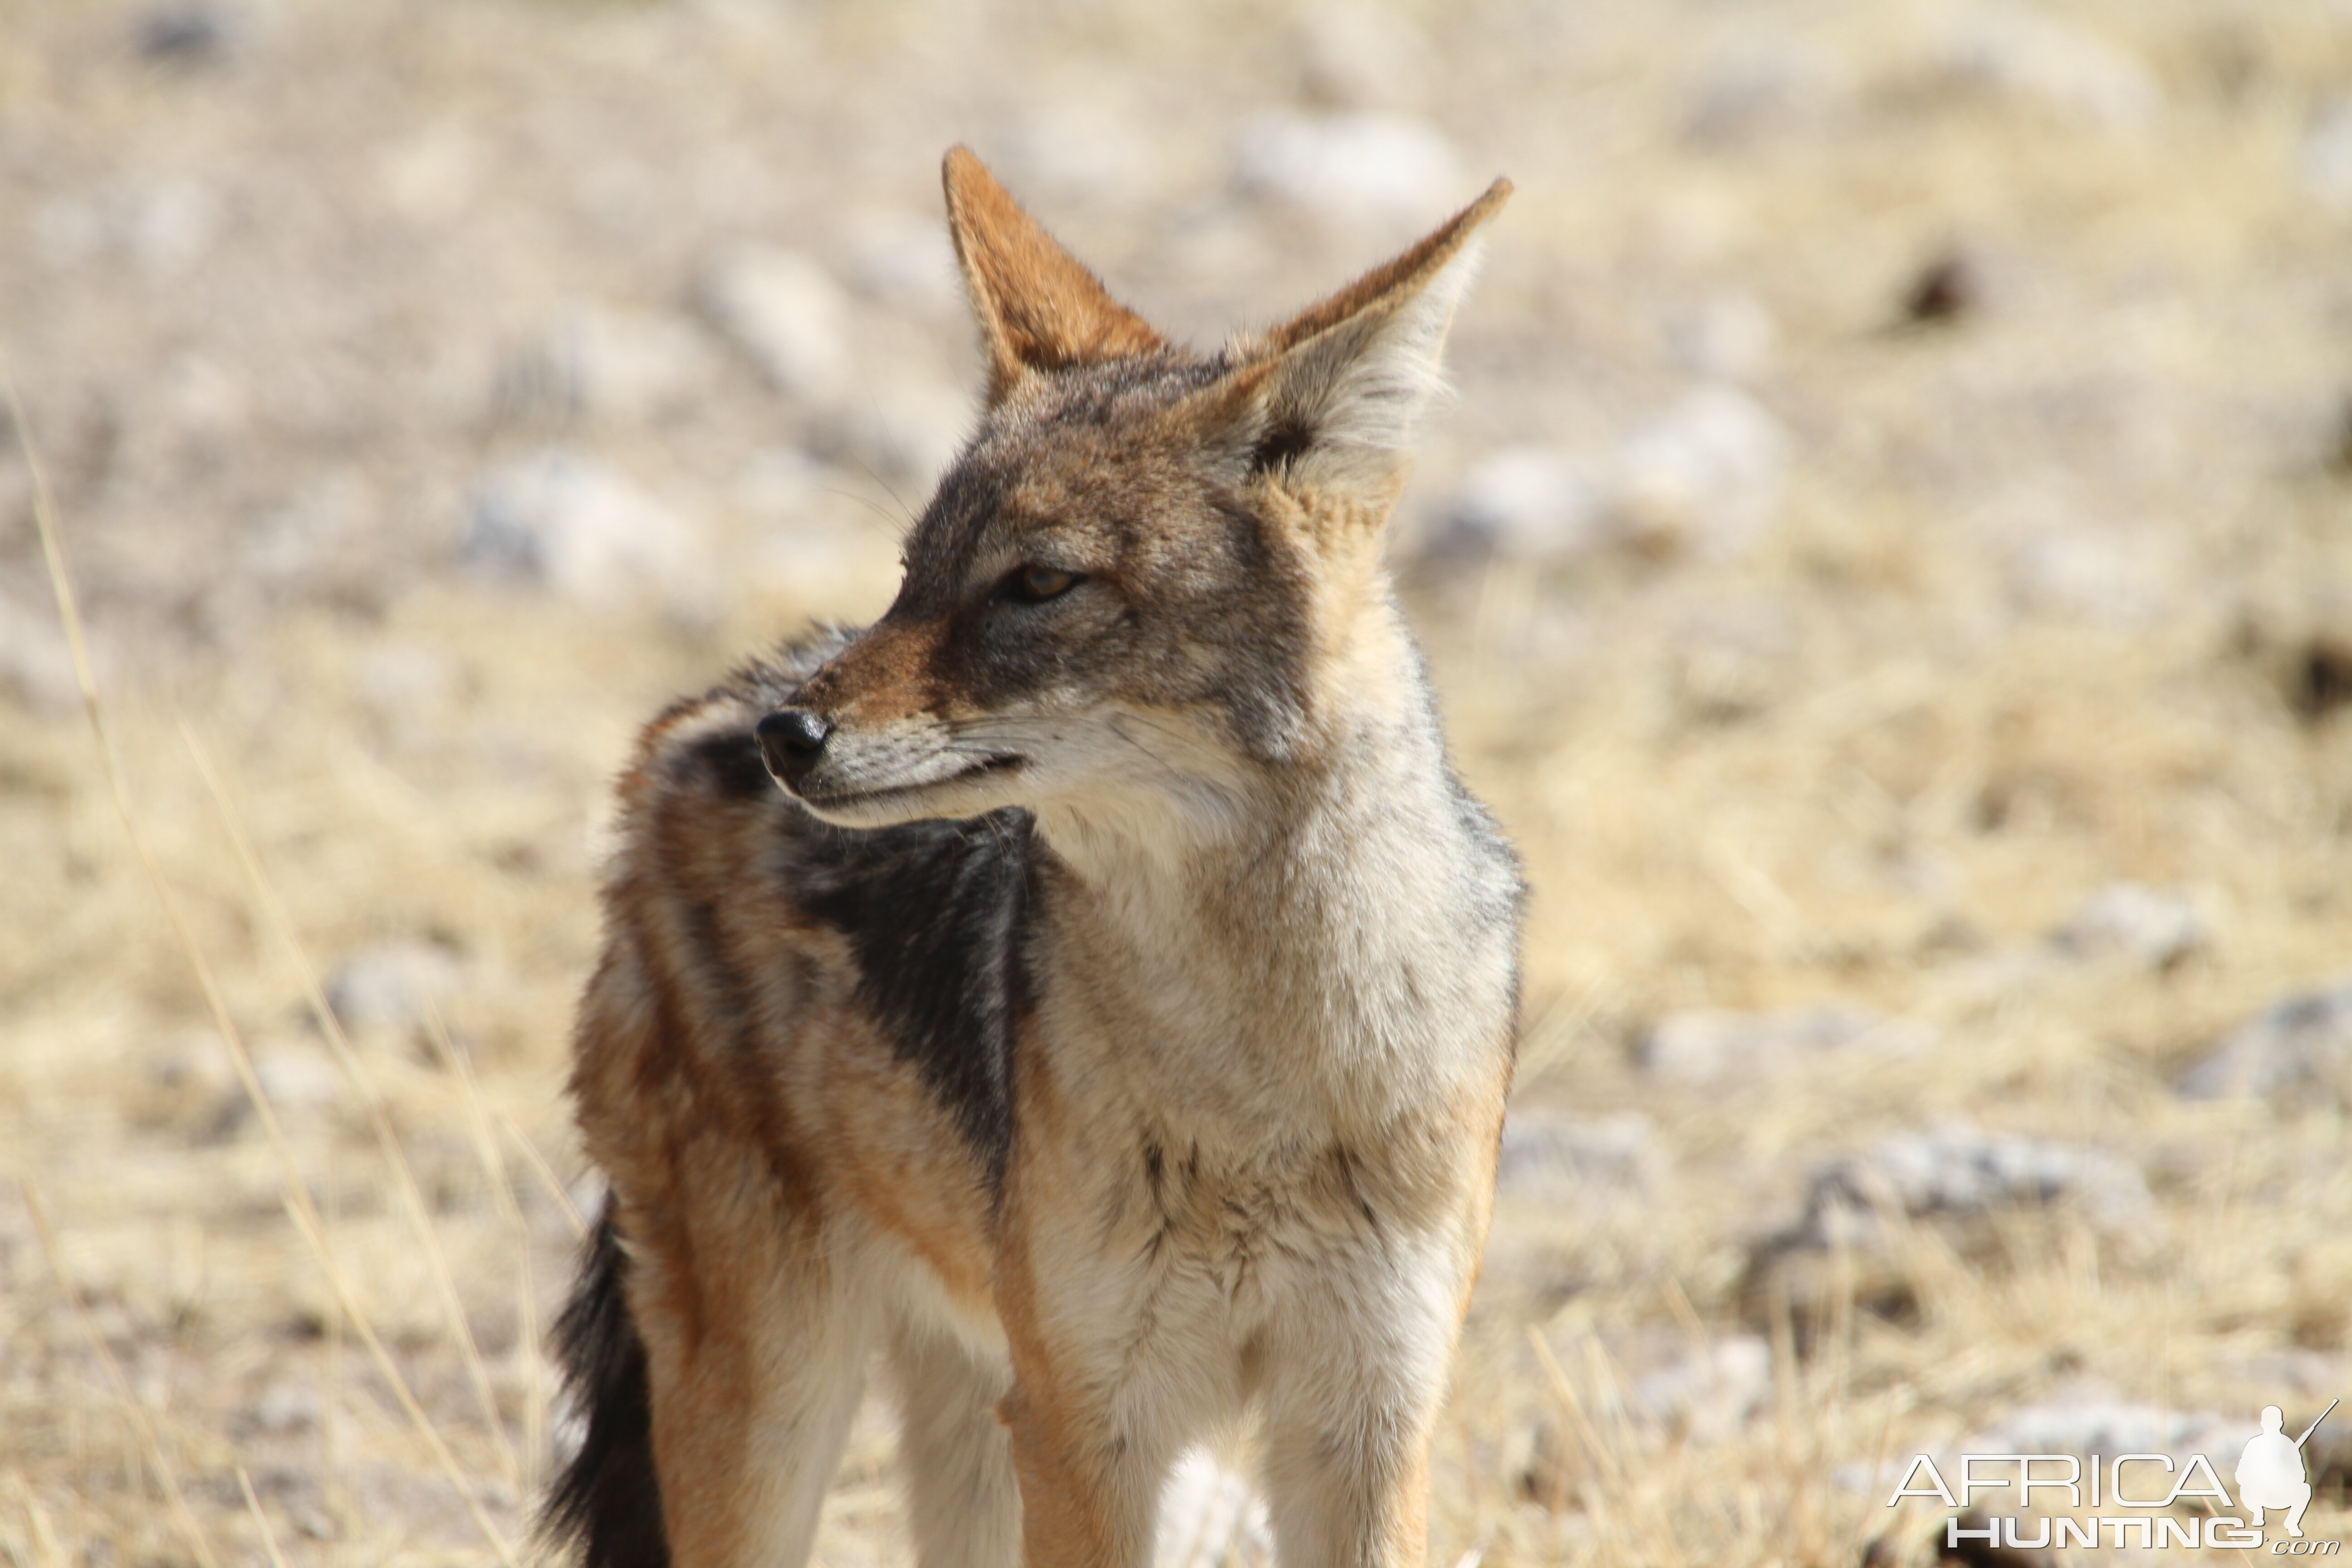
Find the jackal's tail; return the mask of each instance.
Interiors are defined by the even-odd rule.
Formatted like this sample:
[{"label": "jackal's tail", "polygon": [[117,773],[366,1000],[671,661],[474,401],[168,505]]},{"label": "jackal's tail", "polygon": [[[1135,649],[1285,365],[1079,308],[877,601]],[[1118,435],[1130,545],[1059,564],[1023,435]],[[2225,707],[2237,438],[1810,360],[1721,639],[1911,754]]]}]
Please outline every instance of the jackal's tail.
[{"label": "jackal's tail", "polygon": [[652,1447],[650,1394],[646,1348],[626,1308],[623,1289],[629,1264],[608,1204],[584,1249],[574,1293],[554,1326],[554,1347],[570,1407],[585,1430],[579,1447],[551,1484],[542,1508],[541,1525],[548,1539],[585,1568],[667,1568],[668,1558]]}]

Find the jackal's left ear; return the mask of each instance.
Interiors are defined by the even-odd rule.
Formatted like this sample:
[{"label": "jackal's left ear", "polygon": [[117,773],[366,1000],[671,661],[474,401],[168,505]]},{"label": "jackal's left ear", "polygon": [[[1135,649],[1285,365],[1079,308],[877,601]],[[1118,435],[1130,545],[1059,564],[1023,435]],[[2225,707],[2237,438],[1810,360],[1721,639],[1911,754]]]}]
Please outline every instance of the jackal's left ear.
[{"label": "jackal's left ear", "polygon": [[1276,472],[1295,483],[1325,488],[1386,485],[1399,473],[1418,416],[1442,386],[1441,354],[1453,315],[1475,272],[1485,226],[1505,205],[1513,186],[1498,178],[1481,197],[1409,250],[1274,331],[1235,345],[1236,370],[1206,395],[1223,404],[1229,434],[1248,440],[1252,469]]},{"label": "jackal's left ear", "polygon": [[1048,235],[1011,196],[970,151],[958,145],[944,157],[943,178],[951,234],[989,360],[988,404],[995,406],[1026,374],[1154,352],[1167,346],[1160,335],[1111,296],[1097,278]]}]

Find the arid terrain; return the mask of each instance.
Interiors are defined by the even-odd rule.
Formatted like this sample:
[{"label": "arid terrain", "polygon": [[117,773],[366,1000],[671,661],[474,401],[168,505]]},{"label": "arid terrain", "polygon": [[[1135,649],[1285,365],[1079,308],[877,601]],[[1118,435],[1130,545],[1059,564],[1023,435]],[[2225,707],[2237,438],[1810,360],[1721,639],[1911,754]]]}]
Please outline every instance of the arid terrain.
[{"label": "arid terrain", "polygon": [[[938,158],[963,141],[1136,308],[1198,342],[1302,306],[1509,174],[1519,187],[1453,338],[1454,399],[1431,423],[1393,550],[1464,770],[1521,845],[1531,882],[1525,1038],[1496,1229],[1435,1464],[1432,1563],[1752,1565],[1929,1562],[1952,1509],[1889,1498],[1916,1453],[2207,1454],[2223,1483],[2266,1403],[2296,1432],[2352,1385],[2352,18],[2345,0],[1460,0],[1460,4],[982,5],[961,0],[0,0],[0,369],[22,406],[0,445],[0,1560],[18,1565],[478,1563],[530,1557],[530,1499],[567,1433],[541,1348],[595,1191],[562,1099],[571,1006],[593,958],[607,787],[646,716],[811,616],[858,621],[887,602],[898,531],[973,415],[977,363],[939,216]],[[906,1563],[880,1400],[854,1436],[818,1548],[826,1565]],[[1169,1562],[1265,1559],[1231,1474],[1203,1463],[1171,1500]],[[2352,1415],[2312,1436],[2310,1540],[2352,1535]],[[86,624],[100,746],[43,559],[34,453]],[[2120,1546],[2100,1561],[2220,1561],[2241,1552]],[[2158,1512],[2195,1530],[2210,1492]]]}]

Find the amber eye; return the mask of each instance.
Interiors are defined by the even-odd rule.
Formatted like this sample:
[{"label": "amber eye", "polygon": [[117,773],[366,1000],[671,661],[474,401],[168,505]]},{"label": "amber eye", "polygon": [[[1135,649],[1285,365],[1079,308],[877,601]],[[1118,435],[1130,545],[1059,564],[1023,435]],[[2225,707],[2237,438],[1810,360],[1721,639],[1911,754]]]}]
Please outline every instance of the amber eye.
[{"label": "amber eye", "polygon": [[1077,574],[1059,569],[1038,565],[1026,565],[1015,569],[1004,578],[998,590],[1000,597],[1022,604],[1036,604],[1055,598],[1066,593],[1081,580]]}]

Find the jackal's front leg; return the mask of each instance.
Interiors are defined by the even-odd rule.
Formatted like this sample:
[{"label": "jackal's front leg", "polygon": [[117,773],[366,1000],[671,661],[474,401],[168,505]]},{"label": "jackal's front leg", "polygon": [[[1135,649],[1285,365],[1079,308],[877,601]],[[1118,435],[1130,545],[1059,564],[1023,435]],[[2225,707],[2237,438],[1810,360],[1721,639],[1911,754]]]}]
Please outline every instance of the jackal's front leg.
[{"label": "jackal's front leg", "polygon": [[1392,1242],[1377,1260],[1350,1260],[1349,1268],[1327,1269],[1276,1317],[1266,1364],[1266,1486],[1278,1560],[1284,1568],[1422,1568],[1425,1556],[1429,1440],[1461,1320],[1469,1273],[1443,1243],[1419,1247]]}]

